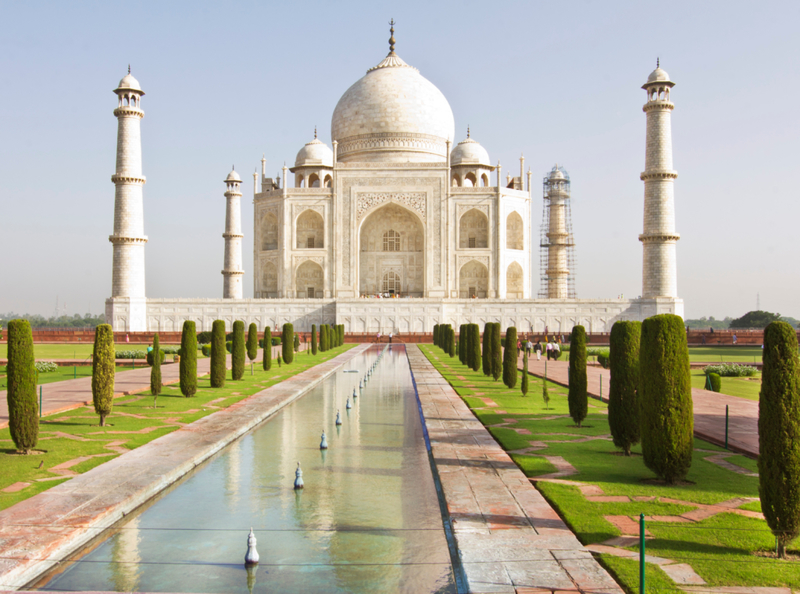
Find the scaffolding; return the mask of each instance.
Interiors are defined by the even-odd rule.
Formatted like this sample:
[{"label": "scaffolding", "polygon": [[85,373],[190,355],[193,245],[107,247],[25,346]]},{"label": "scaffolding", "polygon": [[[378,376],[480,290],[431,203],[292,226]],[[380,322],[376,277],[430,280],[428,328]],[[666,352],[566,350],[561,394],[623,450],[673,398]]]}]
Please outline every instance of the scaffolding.
[{"label": "scaffolding", "polygon": [[543,181],[543,203],[542,220],[540,228],[540,283],[539,298],[550,299],[576,298],[575,282],[576,262],[571,215],[571,206],[570,179],[566,170],[556,164]]}]

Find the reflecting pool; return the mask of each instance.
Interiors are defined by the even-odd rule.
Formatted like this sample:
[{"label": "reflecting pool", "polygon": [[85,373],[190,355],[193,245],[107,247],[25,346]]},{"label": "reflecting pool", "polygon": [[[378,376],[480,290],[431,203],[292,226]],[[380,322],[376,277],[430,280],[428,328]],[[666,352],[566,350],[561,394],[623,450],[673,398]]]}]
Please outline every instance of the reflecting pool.
[{"label": "reflecting pool", "polygon": [[[91,590],[158,592],[456,592],[454,574],[405,350],[403,345],[375,346],[350,360],[331,377],[213,458],[64,564],[37,584],[40,591]],[[254,531],[261,563],[251,572],[243,566],[250,526]],[[298,461],[303,469],[304,490],[292,489]],[[362,390],[357,388],[374,362],[378,363]],[[319,450],[321,431],[326,433],[329,450]],[[342,426],[335,426],[337,411],[341,414]],[[345,408],[349,396],[352,408]]]}]

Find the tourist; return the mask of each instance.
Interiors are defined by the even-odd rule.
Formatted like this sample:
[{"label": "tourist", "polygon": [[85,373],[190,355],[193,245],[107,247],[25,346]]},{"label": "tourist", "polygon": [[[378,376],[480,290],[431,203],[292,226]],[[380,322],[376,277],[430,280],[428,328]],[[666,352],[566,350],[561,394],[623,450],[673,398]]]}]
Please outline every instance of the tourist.
[{"label": "tourist", "polygon": [[732,337],[733,344],[736,345],[737,343],[737,335],[734,333]]},{"label": "tourist", "polygon": [[389,342],[391,345],[393,337],[393,333],[390,333],[389,336]]},{"label": "tourist", "polygon": [[536,354],[537,358],[537,361],[540,361],[542,350],[542,346],[539,340],[538,339],[536,343],[533,348],[533,349]]},{"label": "tourist", "polygon": [[525,350],[527,355],[529,355],[532,349],[532,344],[530,340],[530,338],[528,338],[525,345]]}]

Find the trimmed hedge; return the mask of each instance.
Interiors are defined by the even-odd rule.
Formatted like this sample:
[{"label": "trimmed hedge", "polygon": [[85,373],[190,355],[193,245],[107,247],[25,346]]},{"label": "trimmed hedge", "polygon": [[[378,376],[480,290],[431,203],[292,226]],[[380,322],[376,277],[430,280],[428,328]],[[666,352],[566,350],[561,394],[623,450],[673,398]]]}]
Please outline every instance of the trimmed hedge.
[{"label": "trimmed hedge", "polygon": [[518,356],[517,347],[517,331],[515,327],[509,327],[506,332],[503,362],[503,382],[509,389],[513,389],[516,385],[517,379],[517,360]]},{"label": "trimmed hedge", "polygon": [[201,351],[204,356],[209,357],[210,357],[211,351],[211,344],[205,344],[201,346]]},{"label": "trimmed hedge", "polygon": [[527,349],[523,357],[523,368],[521,384],[521,392],[523,396],[526,396],[529,390],[529,384],[528,361],[528,354]]},{"label": "trimmed hedge", "polygon": [[490,339],[491,341],[491,322],[486,322],[484,328],[482,342],[482,371],[485,376],[491,376],[492,367],[491,346]]},{"label": "trimmed hedge", "polygon": [[294,339],[293,344],[294,348],[294,352],[299,352],[300,348],[300,339],[299,334],[294,334]]},{"label": "trimmed hedge", "polygon": [[451,358],[455,356],[456,352],[455,341],[455,332],[451,325],[447,326],[448,353]]},{"label": "trimmed hedge", "polygon": [[312,324],[311,337],[311,351],[313,355],[316,355],[318,351],[317,336],[317,328],[316,324]]},{"label": "trimmed hedge", "polygon": [[225,386],[226,372],[226,362],[227,354],[225,335],[225,322],[222,320],[215,320],[212,325],[212,337],[210,355],[211,355],[210,370],[210,386],[216,388]]},{"label": "trimmed hedge", "polygon": [[608,418],[610,429],[615,446],[622,449],[626,456],[630,456],[631,447],[640,441],[639,363],[639,358],[641,335],[641,321],[617,321],[612,327],[610,335],[610,351],[609,355],[610,383],[608,410]]},{"label": "trimmed hedge", "polygon": [[95,411],[100,417],[100,426],[104,426],[106,417],[112,412],[115,376],[115,366],[113,332],[112,327],[108,324],[97,325],[93,353],[92,392]]},{"label": "trimmed hedge", "polygon": [[490,342],[491,346],[491,356],[492,360],[491,365],[491,371],[493,379],[496,381],[501,377],[503,369],[502,351],[501,342],[501,327],[499,322],[492,323],[492,333]]},{"label": "trimmed hedge", "polygon": [[272,349],[271,342],[272,344],[271,330],[269,326],[266,326],[264,333],[264,345],[262,356],[262,367],[264,371],[270,371],[272,364]]},{"label": "trimmed hedge", "polygon": [[294,359],[294,351],[293,347],[294,341],[294,333],[293,326],[290,322],[283,325],[282,338],[282,357],[284,363],[291,364]]},{"label": "trimmed hedge", "polygon": [[150,382],[150,387],[151,395],[157,396],[161,391],[162,387],[161,364],[163,361],[164,353],[160,350],[158,334],[155,334],[153,340],[152,362]]},{"label": "trimmed hedge", "polygon": [[[147,353],[145,358],[148,365],[152,367],[154,365],[155,355],[155,348]],[[159,363],[164,363],[166,356],[163,350],[159,348]]]},{"label": "trimmed hedge", "polygon": [[691,465],[693,442],[693,409],[688,349],[685,328],[681,317],[671,314],[661,314],[646,319],[642,325],[639,374],[641,438],[643,457],[646,466],[667,483],[672,484],[684,479]]},{"label": "trimmed hedge", "polygon": [[181,344],[180,371],[180,389],[182,394],[186,397],[191,397],[195,395],[197,391],[197,339],[195,322],[186,320],[183,325]]},{"label": "trimmed hedge", "polygon": [[471,347],[471,364],[470,366],[473,371],[480,371],[482,363],[481,348],[481,343],[480,328],[478,324],[470,324],[471,330],[470,349]]},{"label": "trimmed hedge", "polygon": [[466,330],[466,324],[461,324],[459,330],[459,347],[458,352],[459,356],[459,360],[462,364],[466,364],[466,345],[467,341]]},{"label": "trimmed hedge", "polygon": [[241,380],[244,374],[246,351],[244,328],[244,321],[238,320],[233,323],[232,350],[232,380]]},{"label": "trimmed hedge", "polygon": [[251,323],[248,328],[248,332],[246,346],[248,359],[252,362],[257,358],[258,352],[258,333],[256,323]]},{"label": "trimmed hedge", "polygon": [[707,374],[708,382],[710,385],[711,391],[719,393],[721,390],[721,378],[719,374],[711,372]]},{"label": "trimmed hedge", "polygon": [[770,528],[776,536],[779,557],[784,558],[787,545],[800,534],[800,371],[798,365],[798,344],[795,330],[788,323],[779,321],[768,324],[764,334],[762,384],[759,401],[759,413],[758,426],[760,454],[758,458],[759,488],[762,511]]},{"label": "trimmed hedge", "polygon": [[586,367],[586,336],[585,329],[581,324],[573,327],[570,340],[568,386],[568,402],[570,415],[576,425],[580,428],[588,412],[587,376]]},{"label": "trimmed hedge", "polygon": [[212,331],[204,331],[197,334],[197,343],[201,345],[206,344],[210,344],[212,340]]},{"label": "trimmed hedge", "polygon": [[757,368],[751,365],[735,364],[721,364],[717,365],[710,365],[703,368],[704,374],[715,373],[721,377],[750,377],[755,376],[758,372]]},{"label": "trimmed hedge", "polygon": [[[38,444],[39,418],[37,391],[37,373],[35,365],[32,331],[29,321],[24,319],[16,319],[8,322],[7,367],[7,395],[9,422],[11,437],[18,451],[27,454]],[[113,370],[114,362],[112,350],[111,365]]]}]

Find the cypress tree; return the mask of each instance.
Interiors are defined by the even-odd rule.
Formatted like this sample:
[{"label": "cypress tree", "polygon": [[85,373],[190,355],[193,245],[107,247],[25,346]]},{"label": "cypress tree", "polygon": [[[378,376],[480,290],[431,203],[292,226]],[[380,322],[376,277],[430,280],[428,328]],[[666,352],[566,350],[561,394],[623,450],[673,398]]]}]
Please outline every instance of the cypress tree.
[{"label": "cypress tree", "polygon": [[521,384],[521,391],[523,396],[527,395],[529,388],[528,360],[528,354],[526,350],[523,356],[523,368]]},{"label": "cypress tree", "polygon": [[517,349],[517,332],[515,327],[509,327],[506,332],[504,353],[503,360],[503,382],[509,389],[513,389],[516,385],[517,379],[517,360],[518,356]]},{"label": "cypress tree", "polygon": [[257,358],[258,352],[258,333],[256,323],[251,323],[248,328],[247,340],[246,347],[248,359],[252,362]]},{"label": "cypress tree", "polygon": [[570,415],[574,422],[580,428],[588,412],[587,378],[586,365],[586,337],[585,328],[581,325],[575,325],[572,331],[570,340],[568,386],[568,402]]},{"label": "cypress tree", "polygon": [[283,325],[282,340],[282,358],[284,363],[291,364],[294,359],[293,345],[294,341],[294,335],[293,326],[290,322]]},{"label": "cypress tree", "polygon": [[8,322],[7,367],[7,397],[9,420],[9,427],[12,439],[18,451],[27,454],[38,444],[39,416],[36,388],[37,380],[31,327],[28,320],[16,319]]},{"label": "cypress tree", "polygon": [[326,325],[322,324],[320,327],[320,351],[323,352],[327,351],[327,338]]},{"label": "cypress tree", "polygon": [[466,360],[466,353],[465,355],[466,347],[466,324],[461,324],[459,331],[459,359],[460,363],[465,364]]},{"label": "cypress tree", "polygon": [[212,325],[211,355],[210,370],[210,386],[216,388],[223,387],[225,383],[227,351],[226,347],[225,322],[222,320],[215,320]]},{"label": "cypress tree", "polygon": [[156,408],[157,397],[160,393],[162,388],[161,363],[161,354],[158,334],[155,334],[153,341],[153,364],[151,368],[150,387],[151,393],[154,397],[154,408]]},{"label": "cypress tree", "polygon": [[480,328],[478,324],[471,324],[472,332],[471,340],[470,342],[472,351],[471,368],[474,371],[479,371],[481,368],[481,345]]},{"label": "cypress tree", "polygon": [[115,354],[112,327],[108,324],[97,325],[93,353],[92,393],[95,411],[100,417],[100,426],[104,426],[106,417],[112,412],[113,403],[115,372]]},{"label": "cypress tree", "polygon": [[433,346],[439,346],[439,324],[434,324],[433,327]]},{"label": "cypress tree", "polygon": [[454,329],[449,324],[447,328],[448,338],[448,353],[451,358],[455,356],[456,352],[455,345],[455,334]]},{"label": "cypress tree", "polygon": [[668,483],[673,484],[685,477],[691,465],[693,442],[693,411],[689,359],[685,328],[681,317],[671,314],[661,314],[646,319],[642,324],[640,350],[639,378],[641,441],[644,462],[653,472]]},{"label": "cypress tree", "polygon": [[246,353],[244,332],[244,321],[238,320],[233,323],[232,350],[232,378],[234,381],[241,380],[244,374],[245,358]]},{"label": "cypress tree", "polygon": [[798,344],[795,330],[787,322],[777,321],[769,324],[764,333],[762,384],[759,400],[759,455],[758,459],[759,489],[762,511],[770,528],[776,536],[779,556],[784,559],[787,545],[800,534],[800,379],[798,365]]},{"label": "cypress tree", "polygon": [[191,397],[195,395],[197,390],[197,339],[195,322],[187,320],[183,325],[181,344],[180,367],[180,385],[181,393],[186,397]]},{"label": "cypress tree", "polygon": [[316,324],[312,324],[311,339],[311,351],[313,355],[316,355],[318,350],[317,341],[317,329]]},{"label": "cypress tree", "polygon": [[272,343],[271,330],[269,326],[267,326],[264,331],[263,346],[263,352],[262,367],[264,371],[270,371],[272,364]]},{"label": "cypress tree", "polygon": [[490,342],[491,338],[491,322],[487,322],[484,327],[482,343],[482,364],[483,374],[486,376],[491,376],[492,357],[491,356],[491,346]]},{"label": "cypress tree", "polygon": [[501,327],[499,322],[497,322],[492,324],[492,333],[490,342],[491,346],[491,351],[492,363],[491,362],[492,377],[496,382],[502,374],[503,368],[501,342]]},{"label": "cypress tree", "polygon": [[294,352],[299,352],[300,346],[300,341],[299,334],[295,333],[294,336],[293,347],[294,345]]},{"label": "cypress tree", "polygon": [[639,364],[639,358],[641,334],[641,321],[618,321],[612,327],[610,335],[610,352],[609,356],[610,378],[610,385],[608,409],[608,421],[615,446],[622,449],[626,456],[630,456],[631,446],[640,442]]},{"label": "cypress tree", "polygon": [[465,325],[464,329],[465,335],[464,352],[464,363],[468,368],[472,369],[473,356],[474,350],[473,352],[472,343],[473,336],[472,329],[472,324],[470,323]]},{"label": "cypress tree", "polygon": [[343,346],[344,343],[345,329],[343,324],[339,324],[339,346]]}]

